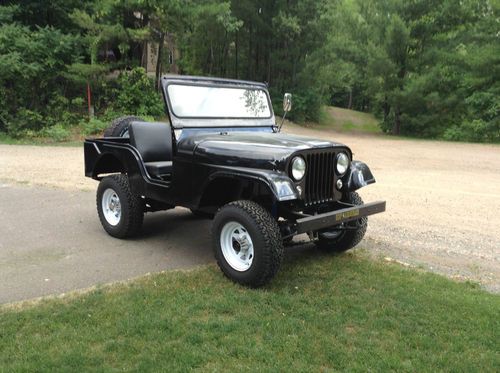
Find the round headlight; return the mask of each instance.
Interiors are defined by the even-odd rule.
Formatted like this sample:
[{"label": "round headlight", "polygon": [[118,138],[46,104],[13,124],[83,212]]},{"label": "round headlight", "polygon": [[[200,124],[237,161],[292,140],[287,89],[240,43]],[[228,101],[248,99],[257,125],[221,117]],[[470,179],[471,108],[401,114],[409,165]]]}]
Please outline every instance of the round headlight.
[{"label": "round headlight", "polygon": [[294,180],[299,181],[304,177],[306,169],[306,164],[305,160],[301,157],[297,156],[292,160],[291,169],[292,176]]},{"label": "round headlight", "polygon": [[345,153],[342,152],[337,155],[336,170],[339,175],[344,175],[346,172],[349,166],[349,159],[346,153]]}]

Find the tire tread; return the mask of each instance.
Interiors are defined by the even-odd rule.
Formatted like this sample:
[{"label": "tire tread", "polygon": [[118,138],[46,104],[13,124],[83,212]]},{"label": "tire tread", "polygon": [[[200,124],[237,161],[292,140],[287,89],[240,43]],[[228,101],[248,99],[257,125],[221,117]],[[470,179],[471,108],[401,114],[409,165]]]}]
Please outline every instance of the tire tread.
[{"label": "tire tread", "polygon": [[[107,221],[101,211],[101,194],[98,189],[96,201],[99,218],[106,231],[111,235],[118,238],[127,238],[136,235],[142,227],[144,215],[144,207],[141,199],[132,193],[127,175],[123,174],[115,174],[113,175],[107,176],[101,180],[100,188],[106,188],[107,183],[112,184],[109,186],[115,188],[126,196],[125,201],[120,197],[120,202],[122,205],[122,214],[123,223],[117,231],[111,231],[106,228]],[[126,210],[129,213],[124,213]],[[123,207],[125,205],[125,210]]]},{"label": "tire tread", "polygon": [[222,258],[217,255],[218,233],[214,228],[213,235],[215,256],[218,264],[221,269],[226,276],[236,282],[253,287],[259,287],[266,284],[276,275],[280,268],[284,257],[284,249],[281,234],[277,222],[265,208],[255,202],[247,200],[240,200],[229,203],[220,208],[215,218],[216,220],[222,215],[218,215],[227,209],[236,209],[249,216],[256,225],[258,230],[261,232],[265,247],[262,251],[262,264],[255,275],[251,279],[242,280],[233,278],[225,269],[224,264],[221,262]]},{"label": "tire tread", "polygon": [[[367,230],[368,222],[368,217],[363,217],[357,221],[361,221],[360,225],[358,229],[354,230],[347,231],[337,238],[332,240],[320,239],[316,242],[316,246],[321,249],[325,251],[341,252],[349,250],[353,248],[361,242],[365,235]],[[356,192],[352,192],[347,195],[346,201],[354,205],[361,205],[364,203],[360,195]]]},{"label": "tire tread", "polygon": [[121,134],[126,127],[127,129],[131,122],[136,121],[140,121],[144,120],[136,116],[132,116],[128,115],[130,116],[124,116],[117,118],[112,121],[110,125],[104,132],[104,137],[120,137],[120,132]]}]

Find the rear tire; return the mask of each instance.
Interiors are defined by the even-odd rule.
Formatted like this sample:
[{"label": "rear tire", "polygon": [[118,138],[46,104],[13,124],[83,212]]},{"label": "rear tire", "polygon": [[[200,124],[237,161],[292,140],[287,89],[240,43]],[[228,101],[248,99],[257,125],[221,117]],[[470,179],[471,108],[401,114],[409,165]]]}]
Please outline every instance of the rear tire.
[{"label": "rear tire", "polygon": [[[368,223],[368,217],[362,217],[361,219],[346,223],[347,226],[356,227],[356,229],[342,231],[336,230],[319,232],[319,239],[315,243],[318,248],[324,251],[331,252],[344,252],[354,247],[361,242],[366,232]],[[363,201],[357,192],[349,192],[342,201],[355,205],[362,205]]]},{"label": "rear tire", "polygon": [[104,137],[129,137],[128,133],[128,129],[131,123],[135,121],[143,121],[143,119],[135,116],[123,116],[113,120],[108,128],[104,132]]},{"label": "rear tire", "polygon": [[96,200],[98,215],[102,225],[106,232],[110,235],[117,238],[124,238],[131,237],[138,233],[142,227],[144,212],[144,202],[140,197],[132,194],[127,176],[123,174],[115,174],[103,178],[98,187]]},{"label": "rear tire", "polygon": [[277,273],[283,260],[284,252],[281,234],[277,223],[270,213],[257,203],[250,201],[236,201],[223,206],[217,213],[214,219],[212,230],[214,254],[220,268],[227,277],[240,284],[253,287],[258,287],[267,284]]}]

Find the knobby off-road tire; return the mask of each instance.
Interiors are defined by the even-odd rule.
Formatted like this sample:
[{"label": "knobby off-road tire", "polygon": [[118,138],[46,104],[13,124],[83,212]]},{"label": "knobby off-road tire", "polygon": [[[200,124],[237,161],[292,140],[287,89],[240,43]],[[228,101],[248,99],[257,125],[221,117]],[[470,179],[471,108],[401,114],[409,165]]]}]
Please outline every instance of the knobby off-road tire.
[{"label": "knobby off-road tire", "polygon": [[[284,252],[282,240],[278,224],[268,211],[255,202],[242,200],[229,203],[221,208],[215,216],[212,228],[213,246],[215,257],[220,268],[227,277],[240,284],[252,287],[262,286],[269,282],[277,273],[283,260]],[[252,256],[245,264],[244,260],[238,261],[238,248],[240,249],[239,254],[250,251],[250,242],[252,249]],[[233,246],[228,248],[227,242],[232,242]]]},{"label": "knobby off-road tire", "polygon": [[[334,238],[327,238],[328,233],[320,233],[318,241],[315,242],[317,247],[322,250],[329,252],[344,252],[354,247],[361,242],[366,232],[368,223],[368,217],[362,217],[361,219],[346,223],[348,226],[357,227],[355,230],[348,230],[342,231],[339,235]],[[356,205],[362,205],[363,201],[357,192],[350,192],[344,197],[343,202]]]},{"label": "knobby off-road tire", "polygon": [[143,121],[143,119],[135,116],[124,116],[115,119],[111,122],[110,126],[104,131],[104,137],[128,137],[128,129],[132,121]]},{"label": "knobby off-road tire", "polygon": [[99,218],[103,227],[108,234],[117,238],[125,238],[134,236],[139,232],[142,226],[144,214],[144,202],[140,197],[132,194],[127,176],[123,174],[115,174],[103,178],[98,187],[96,201]]}]

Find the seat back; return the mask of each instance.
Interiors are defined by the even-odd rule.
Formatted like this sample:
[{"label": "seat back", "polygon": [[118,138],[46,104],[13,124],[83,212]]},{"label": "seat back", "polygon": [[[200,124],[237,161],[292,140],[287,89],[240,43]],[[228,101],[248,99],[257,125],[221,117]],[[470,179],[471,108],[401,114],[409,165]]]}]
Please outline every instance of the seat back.
[{"label": "seat back", "polygon": [[166,123],[152,122],[132,122],[129,127],[130,144],[136,148],[141,155],[144,162],[171,161],[172,159],[172,135],[170,125]]}]

